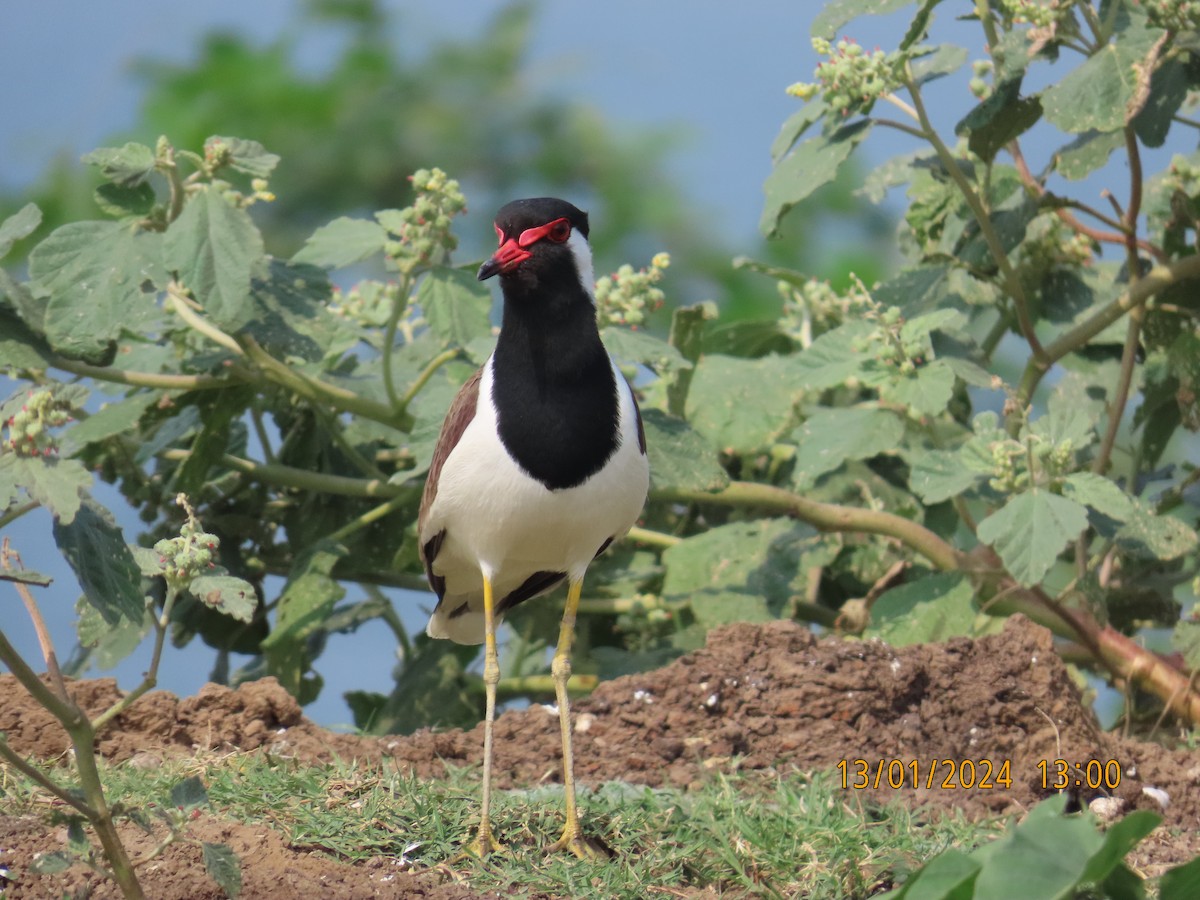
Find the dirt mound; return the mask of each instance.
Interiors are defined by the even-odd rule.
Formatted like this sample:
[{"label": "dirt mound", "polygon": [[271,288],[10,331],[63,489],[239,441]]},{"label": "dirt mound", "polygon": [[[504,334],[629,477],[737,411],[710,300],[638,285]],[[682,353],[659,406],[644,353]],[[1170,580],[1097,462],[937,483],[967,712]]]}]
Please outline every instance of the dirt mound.
[{"label": "dirt mound", "polygon": [[[577,773],[583,785],[612,780],[685,787],[712,770],[839,770],[854,794],[963,810],[974,816],[1026,808],[1051,793],[1056,767],[1038,768],[1041,760],[1117,762],[1121,768],[1120,796],[1127,808],[1158,807],[1141,789],[1148,784],[1168,793],[1167,823],[1190,828],[1200,814],[1200,768],[1193,756],[1099,732],[1044,630],[1016,616],[999,635],[898,649],[876,642],[819,639],[795,624],[731,625],[713,632],[706,647],[656,671],[608,681],[576,705]],[[232,689],[211,685],[190,699],[153,692],[137,702],[97,739],[100,751],[112,761],[139,755],[269,747],[271,752],[313,762],[339,757],[378,761],[388,759],[421,775],[441,774],[447,764],[477,764],[481,759],[482,728],[371,738],[329,733],[305,719],[295,701],[271,678]],[[375,871],[288,848],[270,832],[215,822],[225,841],[255,849],[255,874],[267,873],[260,888],[248,881],[243,897],[265,898],[299,872],[326,897],[470,897],[470,891]],[[496,771],[500,787],[561,780],[557,719],[546,707],[505,712],[497,721]],[[51,759],[66,750],[66,736],[7,676],[0,676],[0,728],[18,753]],[[0,820],[0,847],[47,850],[54,839],[32,824]],[[76,700],[89,710],[101,710],[120,695],[114,682],[105,679],[71,684]],[[168,879],[150,891],[157,898],[207,896],[197,882],[177,886]],[[329,867],[328,877],[318,877],[304,867]],[[12,855],[0,859],[16,871]]]}]

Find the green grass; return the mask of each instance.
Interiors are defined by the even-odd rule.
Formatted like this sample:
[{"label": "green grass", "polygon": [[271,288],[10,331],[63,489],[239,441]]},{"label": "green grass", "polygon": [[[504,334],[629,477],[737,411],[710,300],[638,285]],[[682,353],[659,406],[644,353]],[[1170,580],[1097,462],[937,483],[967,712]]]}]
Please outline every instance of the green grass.
[{"label": "green grass", "polygon": [[[660,790],[614,783],[580,793],[586,831],[603,839],[617,854],[609,863],[593,863],[543,851],[558,838],[562,827],[561,787],[499,793],[495,799],[494,826],[510,852],[483,862],[469,860],[457,864],[477,890],[507,888],[600,898],[640,898],[703,888],[724,896],[857,898],[871,896],[950,845],[968,849],[995,836],[997,824],[975,824],[953,817],[928,818],[894,804],[881,807],[861,803],[859,795],[836,788],[831,778],[796,774],[784,778],[756,775],[712,776],[697,791]],[[450,770],[442,780],[421,780],[389,770],[346,763],[311,768],[258,753],[168,763],[148,770],[127,765],[109,766],[103,772],[110,797],[135,808],[163,802],[173,786],[189,776],[201,776],[214,814],[247,823],[271,825],[298,847],[319,848],[349,862],[378,856],[405,857],[418,868],[446,862],[472,832],[478,810],[479,778],[475,770]],[[0,805],[14,812],[35,810],[31,790],[18,779],[0,780]]]}]

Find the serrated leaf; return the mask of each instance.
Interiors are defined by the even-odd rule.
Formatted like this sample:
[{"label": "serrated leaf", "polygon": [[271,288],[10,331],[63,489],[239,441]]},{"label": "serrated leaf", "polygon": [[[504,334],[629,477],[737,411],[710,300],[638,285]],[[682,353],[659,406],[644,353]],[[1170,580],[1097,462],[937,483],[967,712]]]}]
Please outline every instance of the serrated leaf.
[{"label": "serrated leaf", "polygon": [[198,807],[209,805],[209,798],[205,785],[199,776],[192,775],[171,786],[169,798],[171,806],[186,811]]},{"label": "serrated leaf", "polygon": [[243,622],[251,622],[258,602],[256,591],[250,583],[240,578],[227,575],[204,575],[194,579],[189,586],[189,590],[193,595],[207,606]]},{"label": "serrated leaf", "polygon": [[193,294],[215,324],[227,330],[237,330],[250,320],[253,309],[250,299],[252,277],[264,262],[263,238],[246,211],[235,207],[213,187],[206,186],[189,200],[178,218],[171,224],[163,238],[163,252],[166,267],[178,273],[179,279]]},{"label": "serrated leaf", "polygon": [[772,144],[770,151],[772,163],[778,163],[810,127],[821,120],[827,111],[827,106],[821,97],[817,96],[806,101],[800,110],[794,113],[786,119]]},{"label": "serrated leaf", "polygon": [[1104,132],[1089,129],[1058,150],[1054,155],[1055,168],[1058,173],[1068,180],[1081,180],[1106,163],[1114,150],[1125,145],[1124,131],[1120,130]]},{"label": "serrated leaf", "polygon": [[1110,518],[1123,521],[1135,514],[1136,507],[1131,499],[1117,484],[1105,477],[1089,472],[1078,472],[1068,475],[1064,480],[1064,496],[1083,504]]},{"label": "serrated leaf", "polygon": [[261,645],[265,655],[268,669],[293,696],[303,697],[304,677],[309,669],[308,638],[323,628],[338,601],[345,595],[345,590],[331,575],[334,566],[347,552],[342,546],[322,541],[303,554],[294,565],[277,607],[275,627]]},{"label": "serrated leaf", "polygon": [[909,408],[919,416],[935,416],[944,412],[952,398],[956,377],[953,369],[946,361],[939,359],[917,369],[909,375],[899,374],[896,378],[888,380],[879,386],[881,397],[890,403]]},{"label": "serrated leaf", "polygon": [[951,637],[970,634],[973,629],[977,611],[974,602],[974,589],[969,579],[960,573],[936,573],[889,590],[882,594],[871,607],[870,624],[864,636],[876,637],[895,647],[946,640]]},{"label": "serrated leaf", "polygon": [[145,411],[161,400],[161,394],[143,391],[120,400],[109,402],[83,420],[75,424],[64,433],[61,446],[64,452],[73,455],[89,444],[98,442],[117,435],[136,433],[138,423]]},{"label": "serrated leaf", "polygon": [[846,24],[861,16],[868,15],[882,15],[890,13],[912,4],[915,0],[832,0],[823,5],[820,11],[814,19],[810,29],[812,36],[832,40]]},{"label": "serrated leaf", "polygon": [[1086,508],[1082,505],[1041,488],[1033,488],[1014,496],[1001,508],[979,523],[977,534],[980,541],[992,545],[1003,561],[1010,574],[1026,587],[1039,583],[1056,561],[1059,555],[1087,526]]},{"label": "serrated leaf", "polygon": [[74,521],[84,497],[92,485],[92,476],[78,460],[53,457],[45,458],[21,457],[11,454],[1,454],[0,459],[0,482],[9,482],[22,487],[29,496],[50,511],[57,523],[66,524]]},{"label": "serrated leaf", "polygon": [[[702,356],[694,371],[686,403],[687,420],[713,447],[738,453],[752,452],[767,446],[793,426],[792,408],[800,393],[795,377],[789,370],[790,360],[784,357],[770,356],[751,360],[714,354]],[[772,385],[772,390],[764,390],[763,385]]]},{"label": "serrated leaf", "polygon": [[317,229],[307,240],[304,246],[292,258],[292,262],[305,263],[329,269],[343,268],[367,259],[383,250],[387,237],[384,227],[372,220],[341,217]]},{"label": "serrated leaf", "polygon": [[239,859],[232,849],[226,845],[202,841],[202,856],[206,872],[230,898],[236,898],[241,894],[242,878]]},{"label": "serrated leaf", "polygon": [[358,328],[345,318],[334,314],[329,309],[332,287],[324,270],[307,264],[272,259],[269,263],[266,278],[254,278],[252,285],[253,320],[239,333],[251,335],[271,355],[302,371],[308,363],[313,369],[320,369],[328,362],[340,358],[356,344],[361,336]]},{"label": "serrated leaf", "polygon": [[1197,532],[1181,520],[1168,515],[1159,515],[1139,503],[1116,535],[1117,544],[1128,553],[1144,558],[1164,560],[1176,559],[1193,550],[1198,544]]},{"label": "serrated leaf", "polygon": [[905,422],[893,412],[875,408],[857,407],[853,408],[822,408],[815,411],[792,433],[796,444],[796,460],[793,477],[799,486],[812,486],[821,475],[838,469],[847,460],[868,459],[882,453],[896,449],[904,434]]},{"label": "serrated leaf", "polygon": [[437,266],[423,278],[416,292],[416,300],[421,306],[432,331],[448,345],[462,347],[474,340],[490,333],[490,320],[491,296],[488,288],[480,284],[470,271]]},{"label": "serrated leaf", "polygon": [[810,390],[821,390],[843,384],[848,378],[861,376],[866,358],[860,351],[854,349],[854,344],[872,332],[876,326],[864,321],[853,320],[821,335],[808,347],[791,358],[791,368],[801,387]]},{"label": "serrated leaf", "polygon": [[80,646],[88,649],[87,663],[102,670],[110,670],[134,652],[154,626],[153,614],[149,608],[145,609],[140,623],[124,618],[113,626],[106,622],[98,610],[88,602],[87,598],[80,596],[75,605],[76,617],[76,635]]},{"label": "serrated leaf", "polygon": [[157,288],[167,281],[160,262],[161,235],[136,231],[130,226],[115,221],[72,222],[57,229],[30,253],[31,288],[38,293],[50,295],[45,307],[44,330],[51,345],[65,355],[94,359],[102,357],[109,342],[117,338],[124,329],[134,330],[158,316],[155,300]]},{"label": "serrated leaf", "polygon": [[0,259],[7,254],[14,243],[32,234],[42,222],[42,212],[33,202],[27,204],[17,212],[0,222]]},{"label": "serrated leaf", "polygon": [[258,178],[267,178],[279,162],[281,158],[276,154],[268,152],[259,141],[234,137],[214,136],[208,141],[219,141],[227,147],[230,155],[229,164],[231,168]]},{"label": "serrated leaf", "polygon": [[97,166],[106,179],[119,185],[131,187],[145,180],[154,170],[156,161],[154,151],[146,145],[130,142],[118,148],[105,147],[97,149],[81,157],[83,163]]},{"label": "serrated leaf", "polygon": [[767,621],[777,617],[793,592],[791,582],[795,576],[799,554],[798,541],[810,532],[787,519],[767,519],[723,525],[688,538],[664,552],[663,559],[666,569],[663,592],[666,597],[689,600],[693,614],[705,629],[731,621]]},{"label": "serrated leaf", "polygon": [[1096,401],[1090,399],[1081,391],[1079,381],[1067,380],[1058,386],[1047,402],[1047,413],[1030,424],[1029,428],[1032,433],[1044,438],[1051,445],[1058,446],[1068,442],[1076,452],[1090,446],[1096,438],[1095,425],[1098,412]]},{"label": "serrated leaf", "polygon": [[942,450],[910,451],[906,456],[910,468],[909,487],[928,504],[940,503],[958,496],[975,487],[981,476],[978,472],[967,466],[961,452]]},{"label": "serrated leaf", "polygon": [[1124,127],[1129,116],[1129,105],[1139,87],[1139,74],[1136,67],[1141,64],[1154,43],[1162,34],[1162,30],[1134,25],[1128,28],[1060,80],[1041,93],[1042,105],[1046,119],[1068,133],[1081,133],[1091,131],[1109,132]]},{"label": "serrated leaf", "polygon": [[88,603],[97,610],[109,625],[116,625],[124,620],[141,624],[145,607],[141,585],[141,573],[119,529],[108,510],[87,499],[70,522],[56,521],[53,534],[60,550],[78,579]]},{"label": "serrated leaf", "polygon": [[830,134],[817,136],[801,144],[774,166],[764,185],[765,203],[759,226],[762,233],[769,237],[777,235],[780,221],[787,212],[822,186],[833,181],[842,165],[850,156],[854,149],[869,133],[872,123],[868,118],[842,126]]},{"label": "serrated leaf", "polygon": [[1036,96],[1021,97],[1022,78],[1018,77],[1000,82],[989,96],[956,124],[954,132],[960,136],[967,136],[969,149],[986,162],[991,162],[999,151],[1038,122],[1042,114],[1041,100]]},{"label": "serrated leaf", "polygon": [[109,183],[102,184],[95,191],[93,197],[97,204],[105,213],[118,218],[123,218],[132,216],[145,217],[153,208],[157,199],[154,189],[145,181],[132,186]]},{"label": "serrated leaf", "polygon": [[728,475],[720,464],[713,446],[685,422],[657,409],[645,409],[642,414],[650,466],[652,487],[656,489],[673,488],[679,490],[718,491],[729,484]]}]

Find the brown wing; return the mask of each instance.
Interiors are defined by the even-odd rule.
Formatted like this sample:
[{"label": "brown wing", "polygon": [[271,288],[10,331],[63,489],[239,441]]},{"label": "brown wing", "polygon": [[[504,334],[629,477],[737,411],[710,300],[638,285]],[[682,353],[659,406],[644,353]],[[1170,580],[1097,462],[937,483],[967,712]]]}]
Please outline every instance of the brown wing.
[{"label": "brown wing", "polygon": [[454,399],[447,413],[433,453],[423,493],[418,520],[418,536],[420,553],[431,585],[440,597],[444,592],[444,581],[433,574],[432,563],[441,544],[444,532],[429,536],[425,536],[426,520],[437,493],[441,472],[448,456],[457,445],[466,429],[475,416],[482,373],[481,369],[474,373],[462,387]]}]

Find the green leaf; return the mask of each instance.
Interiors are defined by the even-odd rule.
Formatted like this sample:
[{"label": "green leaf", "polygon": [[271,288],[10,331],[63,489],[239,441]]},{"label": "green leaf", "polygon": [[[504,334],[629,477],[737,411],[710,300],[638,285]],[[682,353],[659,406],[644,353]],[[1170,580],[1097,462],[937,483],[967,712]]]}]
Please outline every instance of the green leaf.
[{"label": "green leaf", "polygon": [[915,0],[832,0],[823,5],[820,11],[814,19],[810,29],[812,36],[832,40],[846,24],[861,16],[868,15],[885,15],[912,4]]},{"label": "green leaf", "polygon": [[1091,858],[1079,880],[1083,883],[1092,884],[1103,882],[1122,862],[1138,843],[1150,834],[1162,821],[1162,817],[1150,810],[1135,810],[1108,826],[1103,835],[1103,844]]},{"label": "green leaf", "polygon": [[254,278],[252,285],[253,320],[239,333],[251,335],[271,355],[300,370],[306,363],[319,370],[326,363],[340,358],[356,345],[361,335],[357,326],[329,310],[332,287],[324,270],[307,264],[271,259],[268,265],[266,278]]},{"label": "green leaf", "polygon": [[982,861],[983,865],[975,882],[974,900],[1010,900],[1014,898],[1068,898],[1074,896],[1091,859],[1101,848],[1103,841],[1090,816],[1063,816],[1066,794],[1059,794],[1035,806],[1023,821],[1004,836],[974,852],[972,856]]},{"label": "green leaf", "polygon": [[1056,152],[1054,158],[1055,168],[1058,173],[1068,180],[1081,180],[1106,163],[1114,150],[1125,145],[1124,132],[1119,130],[1105,132],[1090,130],[1081,134]]},{"label": "green leaf", "polygon": [[633,331],[627,328],[607,327],[601,331],[602,341],[610,354],[619,364],[632,365],[646,365],[662,378],[681,369],[689,369],[693,366],[678,350],[666,341],[645,331]]},{"label": "green leaf", "polygon": [[177,273],[184,286],[191,290],[215,324],[227,330],[236,330],[248,322],[253,314],[250,299],[252,277],[263,263],[264,253],[262,237],[246,210],[235,207],[213,187],[207,186],[191,198],[180,215],[168,228],[163,241],[165,265]]},{"label": "green leaf", "polygon": [[72,426],[65,432],[61,446],[64,452],[73,455],[89,444],[99,442],[114,436],[135,433],[142,415],[161,400],[161,394],[146,391],[141,391],[121,400],[107,403],[83,420]]},{"label": "green leaf", "polygon": [[853,320],[821,335],[807,348],[791,358],[791,369],[802,388],[809,390],[822,390],[843,384],[848,378],[861,376],[867,356],[854,348],[854,344],[872,332],[875,326],[862,320]]},{"label": "green leaf", "polygon": [[145,606],[140,571],[119,528],[108,511],[92,500],[86,500],[70,522],[56,521],[53,533],[60,550],[78,579],[88,603],[95,608],[111,627],[125,621],[142,624]]},{"label": "green leaf", "polygon": [[136,217],[144,217],[150,213],[154,206],[157,198],[154,189],[145,181],[132,186],[106,183],[99,186],[94,193],[93,198],[102,211],[117,218]]},{"label": "green leaf", "polygon": [[1014,496],[1001,508],[979,523],[977,534],[980,541],[993,546],[1008,570],[1022,585],[1030,586],[1039,583],[1068,544],[1087,527],[1086,509],[1083,505],[1040,488],[1034,488]]},{"label": "green leaf", "polygon": [[718,460],[713,446],[683,420],[671,416],[661,410],[650,408],[642,412],[653,488],[658,489],[670,488],[693,491],[719,491],[730,483],[728,476]]},{"label": "green leaf", "polygon": [[917,12],[909,26],[908,30],[899,45],[899,49],[906,50],[924,39],[928,33],[929,25],[934,9],[943,0],[921,0]]},{"label": "green leaf", "polygon": [[229,166],[238,171],[260,178],[267,178],[272,172],[281,159],[278,155],[267,151],[259,141],[233,137],[214,136],[208,140],[221,142],[228,148],[230,155]]},{"label": "green leaf", "polygon": [[796,444],[796,462],[792,477],[799,486],[812,486],[821,475],[838,469],[847,460],[867,459],[895,449],[905,434],[904,420],[891,411],[867,407],[849,408],[822,408],[817,410],[792,433]]},{"label": "green leaf", "polygon": [[1191,900],[1200,895],[1200,856],[1191,861],[1175,867],[1164,873],[1159,880],[1159,900]]},{"label": "green leaf", "polygon": [[72,222],[57,229],[30,253],[31,288],[37,293],[48,294],[44,324],[46,336],[53,347],[66,355],[94,359],[102,357],[107,347],[125,329],[134,330],[159,316],[155,303],[156,289],[167,281],[160,262],[161,235],[136,231],[127,224],[107,221]]},{"label": "green leaf", "polygon": [[1130,497],[1114,482],[1109,479],[1090,472],[1077,472],[1069,475],[1064,479],[1063,496],[1085,505],[1110,518],[1123,521],[1134,515],[1136,508]]},{"label": "green leaf", "polygon": [[83,499],[92,485],[92,476],[78,460],[52,457],[46,458],[21,457],[11,453],[0,454],[0,483],[9,483],[22,487],[30,497],[51,512],[57,522],[68,525],[76,516]]},{"label": "green leaf", "polygon": [[171,806],[181,810],[188,811],[194,808],[210,805],[209,797],[203,782],[199,776],[194,775],[186,778],[172,786],[169,797]]},{"label": "green leaf", "polygon": [[[694,372],[687,399],[687,418],[695,429],[709,441],[712,447],[736,453],[746,453],[759,450],[773,442],[794,425],[792,406],[800,396],[786,357],[770,356],[752,360],[711,354],[701,358]],[[764,385],[771,385],[772,389],[764,391]]]},{"label": "green leaf", "polygon": [[491,296],[488,288],[480,284],[472,273],[466,270],[437,266],[423,278],[416,292],[416,300],[421,306],[432,331],[447,345],[462,347],[474,340],[490,333],[490,320]]},{"label": "green leaf", "polygon": [[969,149],[986,162],[991,162],[999,151],[1038,122],[1042,114],[1041,101],[1037,96],[1021,97],[1022,77],[1017,77],[1000,82],[990,95],[956,125],[954,132],[960,136],[967,136]]},{"label": "green leaf", "polygon": [[787,212],[822,186],[834,180],[840,168],[856,147],[869,133],[872,123],[868,118],[842,126],[830,134],[817,136],[801,144],[775,166],[764,183],[765,204],[760,223],[760,231],[769,238],[777,235],[780,221]]},{"label": "green leaf", "polygon": [[[77,619],[76,633],[80,646],[88,649],[87,662],[102,670],[111,669],[124,660],[137,649],[143,639],[154,627],[153,615],[150,609],[144,609],[141,622],[123,618],[114,625],[107,623],[99,611],[89,603],[86,597],[80,596],[75,605]],[[141,548],[132,548],[136,554]],[[148,598],[144,598],[144,603],[149,603]]]},{"label": "green leaf", "polygon": [[940,853],[928,862],[909,878],[900,889],[881,895],[880,900],[972,900],[974,880],[982,866],[979,861],[956,849],[950,848]]},{"label": "green leaf", "polygon": [[666,567],[662,593],[669,599],[688,599],[697,622],[706,629],[731,621],[766,621],[776,618],[794,592],[790,583],[797,573],[798,541],[812,532],[786,519],[762,519],[754,521],[730,523],[688,538],[664,552],[663,561]]},{"label": "green leaf", "polygon": [[1177,623],[1171,635],[1171,647],[1182,655],[1189,669],[1200,668],[1200,620],[1194,619],[1184,619]]},{"label": "green leaf", "polygon": [[121,186],[132,187],[142,182],[154,171],[156,162],[154,151],[146,145],[130,142],[118,148],[105,147],[97,149],[83,156],[81,162],[97,166],[106,179]]},{"label": "green leaf", "polygon": [[74,856],[64,851],[49,851],[36,856],[29,864],[29,870],[36,874],[51,875],[63,872],[75,864],[76,860]]},{"label": "green leaf", "polygon": [[201,842],[203,862],[207,873],[230,898],[238,898],[242,887],[242,877],[239,858],[228,845],[209,842]]},{"label": "green leaf", "polygon": [[814,124],[821,121],[827,111],[827,106],[822,98],[816,96],[805,102],[801,108],[786,119],[773,143],[770,150],[772,163],[778,163],[794,145],[797,140]]},{"label": "green leaf", "polygon": [[951,44],[945,44],[930,48],[920,48],[923,52],[912,59],[911,66],[914,80],[918,87],[955,72],[966,62],[968,55],[966,48]]},{"label": "green leaf", "polygon": [[1162,34],[1162,30],[1132,25],[1061,80],[1047,88],[1042,94],[1042,105],[1046,119],[1068,133],[1081,133],[1092,131],[1108,132],[1125,127],[1129,115],[1129,106],[1139,88],[1139,73],[1138,68],[1155,42]]},{"label": "green leaf", "polygon": [[910,374],[897,373],[897,377],[890,379],[879,386],[881,397],[890,403],[906,407],[918,416],[935,416],[945,411],[952,398],[956,377],[953,367],[945,360],[938,359],[918,368]]},{"label": "green leaf", "polygon": [[243,622],[251,622],[258,600],[254,587],[243,579],[227,575],[204,575],[194,579],[189,586],[189,592],[207,606]]},{"label": "green leaf", "polygon": [[296,697],[303,697],[303,679],[309,668],[308,639],[324,627],[336,604],[345,595],[345,590],[331,575],[334,566],[347,552],[345,548],[323,540],[296,560],[278,604],[275,627],[261,645],[267,661],[268,672],[278,678],[283,686]]},{"label": "green leaf", "polygon": [[1159,515],[1139,502],[1135,504],[1135,510],[1116,535],[1117,544],[1127,552],[1143,558],[1165,560],[1176,559],[1193,550],[1198,544],[1197,532],[1181,520],[1168,515]]},{"label": "green leaf", "polygon": [[292,257],[292,262],[305,263],[329,269],[343,268],[367,259],[383,250],[387,237],[385,230],[376,221],[341,217],[317,229],[307,240],[303,248]]},{"label": "green leaf", "polygon": [[42,219],[41,210],[33,203],[28,203],[16,213],[0,222],[0,259],[7,254],[15,242],[25,238],[34,232],[41,223]]},{"label": "green leaf", "polygon": [[882,594],[871,607],[870,626],[865,634],[878,638],[895,647],[946,640],[951,637],[970,634],[973,629],[977,611],[974,602],[974,590],[968,578],[960,573],[937,573],[889,590]]},{"label": "green leaf", "polygon": [[1151,77],[1150,89],[1144,106],[1132,122],[1138,137],[1146,146],[1154,148],[1161,147],[1165,142],[1173,122],[1173,118],[1186,99],[1190,86],[1189,66],[1177,58],[1167,58],[1156,67]]},{"label": "green leaf", "polygon": [[982,475],[966,465],[961,452],[942,450],[909,451],[905,456],[910,466],[909,487],[928,504],[940,503],[965,493],[977,484]]}]

